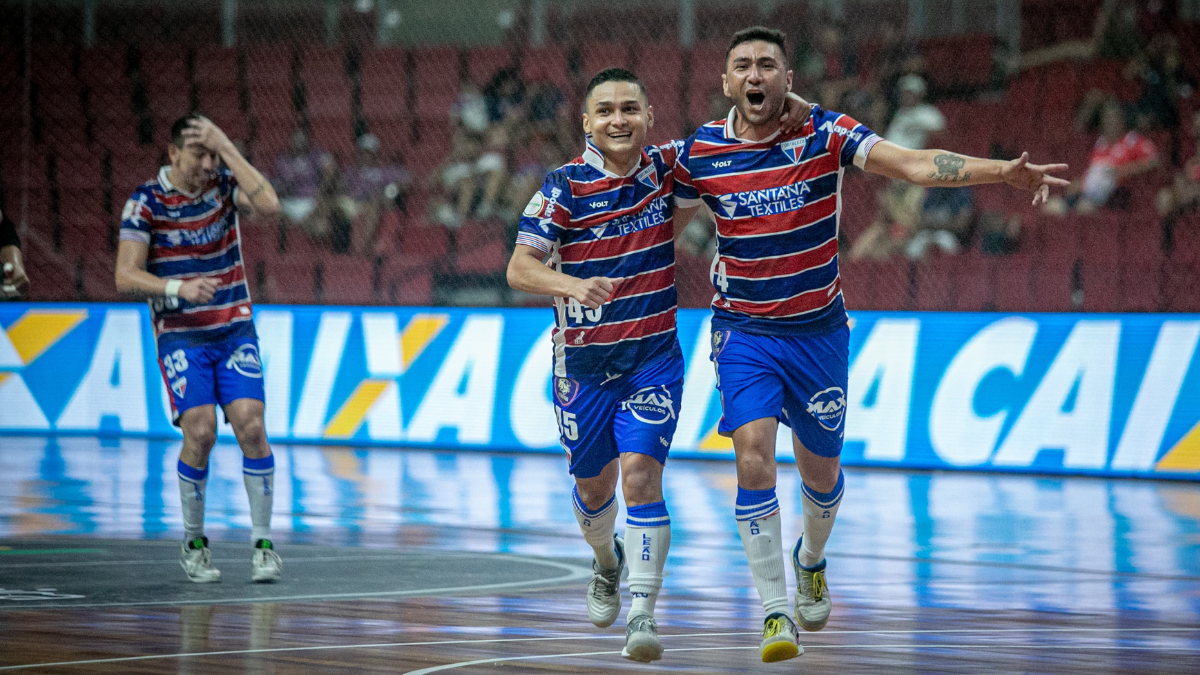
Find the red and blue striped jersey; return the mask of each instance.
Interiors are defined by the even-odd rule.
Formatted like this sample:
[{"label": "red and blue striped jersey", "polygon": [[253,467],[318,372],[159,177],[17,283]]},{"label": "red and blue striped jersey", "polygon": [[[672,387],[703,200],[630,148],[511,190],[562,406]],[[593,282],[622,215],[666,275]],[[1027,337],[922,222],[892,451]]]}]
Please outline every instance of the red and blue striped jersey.
[{"label": "red and blue striped jersey", "polygon": [[605,170],[602,153],[589,141],[582,156],[551,172],[525,208],[516,241],[548,253],[551,267],[576,278],[607,277],[615,283],[609,301],[594,311],[572,299],[554,298],[556,322],[553,332],[555,376],[562,377],[629,373],[664,356],[680,353],[676,333],[676,302],[673,230],[674,197],[672,172],[677,158],[676,145],[643,148],[639,163],[623,177]]},{"label": "red and blue striped jersey", "polygon": [[184,280],[199,277],[218,278],[220,285],[211,302],[195,306],[180,298],[155,298],[150,300],[152,323],[160,346],[206,344],[244,335],[254,336],[251,303],[241,253],[238,219],[234,198],[237,182],[228,169],[222,169],[196,194],[187,194],[168,180],[169,167],[163,166],[156,178],[139,186],[124,206],[119,238],[149,244],[146,271],[162,278]]},{"label": "red and blue striped jersey", "polygon": [[707,203],[717,223],[717,251],[709,274],[717,291],[712,302],[714,329],[732,329],[761,334],[785,334],[828,331],[845,323],[847,319],[841,293],[837,254],[843,168],[852,163],[862,168],[867,154],[881,138],[850,117],[814,106],[805,127],[791,135],[777,133],[759,142],[740,139],[733,132],[735,110],[723,121],[714,121],[699,128],[683,145],[675,171],[675,194],[680,207]]}]

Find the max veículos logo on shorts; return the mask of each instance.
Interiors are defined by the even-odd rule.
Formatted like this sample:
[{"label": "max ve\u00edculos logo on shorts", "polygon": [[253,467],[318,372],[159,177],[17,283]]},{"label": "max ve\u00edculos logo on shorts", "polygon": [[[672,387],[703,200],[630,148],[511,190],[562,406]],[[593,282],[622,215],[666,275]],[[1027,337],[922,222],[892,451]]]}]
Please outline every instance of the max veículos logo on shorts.
[{"label": "max ve\u00edculos logo on shorts", "polygon": [[236,349],[226,362],[225,367],[236,371],[246,377],[258,378],[262,377],[261,363],[256,345],[251,344],[243,344]]},{"label": "max ve\u00edculos logo on shorts", "polygon": [[662,385],[641,389],[621,403],[621,408],[632,413],[635,418],[647,424],[662,424],[676,417],[670,391]]},{"label": "max ve\u00edculos logo on shorts", "polygon": [[807,405],[807,412],[813,415],[820,425],[827,430],[834,431],[839,428],[843,420],[846,407],[846,403],[844,390],[839,387],[830,387],[813,395]]}]

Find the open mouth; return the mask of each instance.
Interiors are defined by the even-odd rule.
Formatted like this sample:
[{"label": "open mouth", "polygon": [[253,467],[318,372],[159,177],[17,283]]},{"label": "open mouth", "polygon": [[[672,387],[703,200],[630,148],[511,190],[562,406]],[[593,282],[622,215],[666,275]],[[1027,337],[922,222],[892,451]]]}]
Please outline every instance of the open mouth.
[{"label": "open mouth", "polygon": [[623,132],[621,133],[613,133],[608,135],[610,139],[615,140],[624,140],[628,139],[632,136],[632,132]]},{"label": "open mouth", "polygon": [[755,91],[747,93],[747,101],[753,106],[760,106],[765,100],[765,93]]}]

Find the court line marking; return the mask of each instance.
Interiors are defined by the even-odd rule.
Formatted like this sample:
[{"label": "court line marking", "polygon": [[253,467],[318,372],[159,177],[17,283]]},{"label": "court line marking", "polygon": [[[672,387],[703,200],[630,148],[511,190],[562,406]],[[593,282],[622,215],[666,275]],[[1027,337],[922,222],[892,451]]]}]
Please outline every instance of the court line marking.
[{"label": "court line marking", "polygon": [[[497,555],[512,558],[504,554],[456,551],[441,552],[427,550],[419,552],[404,552],[398,551],[391,555],[289,557],[286,561],[290,564],[309,562],[340,562],[364,560],[369,561],[387,560],[394,561],[403,556],[420,557],[450,557],[459,558],[483,555]],[[0,570],[36,567],[40,569],[59,567],[65,567],[151,565],[161,565],[163,560],[155,560],[139,559],[135,560],[72,561],[45,563],[0,563]],[[245,558],[214,558],[213,563],[244,563]]]},{"label": "court line marking", "polygon": [[[1131,647],[1088,645],[1009,645],[989,643],[977,644],[929,645],[895,644],[881,644],[811,645],[803,646],[802,652],[812,649],[891,649],[902,648],[922,650],[933,649],[939,650],[952,649],[1041,649],[1045,648],[1099,650],[1162,651],[1175,652],[1200,653],[1200,648],[1183,648]],[[599,651],[552,655],[539,655],[504,657],[461,662],[406,672],[404,675],[425,675],[464,667],[508,662],[606,655],[620,655],[621,651]],[[682,648],[665,649],[664,652],[679,652],[759,650],[759,645],[739,646]]]},{"label": "court line marking", "polygon": [[478,553],[474,556],[518,560],[564,570],[568,573],[554,578],[464,586],[393,591],[358,592],[277,596],[255,596],[236,598],[218,598],[187,600],[86,603],[43,603],[23,605],[12,607],[0,606],[0,612],[16,609],[85,608],[157,606],[214,605],[249,603],[265,603],[304,600],[326,600],[424,596],[429,595],[449,595],[481,591],[522,589],[529,587],[550,587],[579,581],[592,576],[593,572],[590,568],[544,559],[523,556]]},{"label": "court line marking", "polygon": [[[128,657],[0,666],[0,672],[32,668],[67,666],[197,657],[319,651],[469,644],[549,642],[571,640],[607,640],[624,638],[622,634],[594,635],[579,634],[567,636],[523,638],[493,638],[341,645],[323,645],[147,655]],[[1027,628],[931,629],[892,630],[858,630],[822,631],[822,635],[925,635],[970,633],[997,634],[1035,632],[1039,634],[1056,633],[1171,633],[1200,632],[1200,628],[1168,627],[1126,628],[1076,627],[1051,628],[1031,627]],[[674,634],[663,635],[664,638],[679,639],[703,637],[727,637],[760,636],[760,631]],[[757,649],[753,646],[689,648],[673,648],[664,651],[695,651],[703,649]],[[842,645],[808,645],[805,649],[839,647]],[[607,654],[620,652],[595,652],[595,654]],[[539,658],[549,658],[553,655],[539,655]],[[454,667],[470,665],[462,662]]]}]

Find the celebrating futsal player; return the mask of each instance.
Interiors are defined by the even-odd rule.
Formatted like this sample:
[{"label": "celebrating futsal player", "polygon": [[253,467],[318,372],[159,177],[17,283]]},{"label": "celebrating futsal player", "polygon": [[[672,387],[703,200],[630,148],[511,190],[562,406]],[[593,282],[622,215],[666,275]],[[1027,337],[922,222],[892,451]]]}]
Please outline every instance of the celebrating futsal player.
[{"label": "celebrating futsal player", "polygon": [[179,561],[190,579],[197,583],[219,582],[221,575],[212,562],[203,526],[209,455],[217,436],[216,406],[220,404],[243,452],[243,475],[251,511],[252,581],[269,583],[280,579],[282,564],[270,541],[274,462],[264,429],[264,390],[260,358],[240,246],[238,215],[278,214],[279,204],[274,188],[239,152],[222,130],[203,116],[189,115],[174,122],[168,147],[170,165],[161,167],[156,177],[138,187],[123,209],[115,282],[119,291],[149,297],[161,368],[169,393],[174,423],[182,429],[183,443],[177,466],[185,536]]},{"label": "celebrating futsal player", "polygon": [[738,484],[735,515],[746,554],[766,614],[761,643],[762,661],[778,661],[799,655],[796,626],[788,614],[776,478],[775,442],[778,421],[789,426],[802,483],[803,534],[789,552],[796,576],[795,619],[803,629],[814,631],[825,627],[831,608],[824,551],[845,489],[839,458],[843,442],[848,368],[848,326],[840,288],[837,253],[842,171],[851,163],[867,171],[924,186],[950,187],[1003,182],[1034,193],[1033,204],[1046,201],[1050,186],[1066,186],[1067,181],[1048,175],[1068,168],[1064,165],[1032,165],[1025,154],[1013,161],[978,159],[940,150],[909,150],[885,141],[852,118],[814,106],[806,125],[796,133],[780,129],[779,114],[792,83],[783,32],[754,26],[736,33],[728,48],[722,86],[734,105],[727,118],[704,125],[683,144],[676,173],[675,194],[680,208],[706,203],[715,216],[719,245],[710,276],[717,291],[713,301],[712,348],[723,411],[718,432],[733,438]]},{"label": "celebrating futsal player", "polygon": [[[684,368],[676,333],[676,296],[674,273],[672,172],[678,143],[642,148],[654,118],[644,85],[628,70],[611,68],[598,73],[586,87],[583,126],[587,139],[583,156],[551,172],[525,208],[508,270],[508,282],[516,289],[554,297],[556,323],[553,332],[553,390],[561,444],[568,456],[570,473],[575,476],[574,512],[595,557],[586,602],[590,620],[599,627],[611,626],[621,611],[621,569],[628,563],[632,606],[627,616],[624,658],[645,662],[661,658],[662,651],[653,614],[670,542],[670,521],[662,491],[662,472],[677,423]],[[625,539],[614,534],[617,509],[614,496],[619,473],[627,508]],[[798,128],[808,104],[797,97],[789,103],[790,123]],[[689,208],[683,223],[696,211]]]}]

